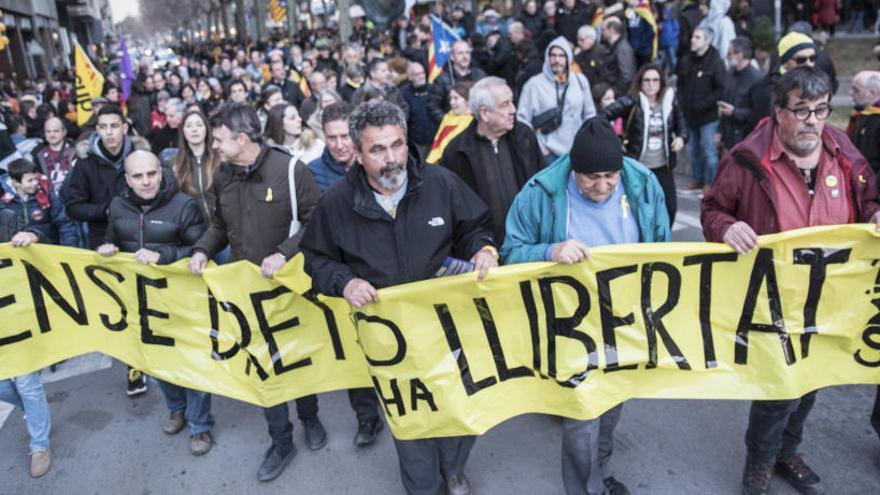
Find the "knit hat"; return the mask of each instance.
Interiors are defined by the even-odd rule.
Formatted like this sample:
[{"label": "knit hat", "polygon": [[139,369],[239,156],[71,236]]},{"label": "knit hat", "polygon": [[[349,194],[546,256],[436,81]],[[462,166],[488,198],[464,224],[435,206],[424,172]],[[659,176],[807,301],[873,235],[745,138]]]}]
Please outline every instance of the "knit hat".
[{"label": "knit hat", "polygon": [[573,171],[582,174],[617,171],[622,169],[623,155],[621,143],[608,121],[600,117],[593,117],[585,122],[575,135],[574,142],[570,154],[571,167]]},{"label": "knit hat", "polygon": [[781,38],[778,44],[777,49],[779,56],[779,63],[783,64],[793,57],[798,51],[809,48],[816,48],[814,41],[807,35],[797,32],[790,32]]}]

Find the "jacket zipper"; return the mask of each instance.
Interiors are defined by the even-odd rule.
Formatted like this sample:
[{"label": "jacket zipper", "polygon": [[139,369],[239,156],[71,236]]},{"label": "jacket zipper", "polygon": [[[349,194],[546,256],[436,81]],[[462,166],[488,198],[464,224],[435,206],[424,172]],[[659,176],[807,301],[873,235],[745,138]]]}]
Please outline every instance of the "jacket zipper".
[{"label": "jacket zipper", "polygon": [[[206,199],[202,173],[203,173],[202,166],[202,158],[197,159],[197,168],[199,184],[199,190],[202,202],[205,208],[205,211],[208,216],[212,216]],[[206,219],[210,224],[211,218]]]},{"label": "jacket zipper", "polygon": [[139,214],[139,245],[142,250],[144,247],[143,235],[144,225],[144,214],[142,210]]}]

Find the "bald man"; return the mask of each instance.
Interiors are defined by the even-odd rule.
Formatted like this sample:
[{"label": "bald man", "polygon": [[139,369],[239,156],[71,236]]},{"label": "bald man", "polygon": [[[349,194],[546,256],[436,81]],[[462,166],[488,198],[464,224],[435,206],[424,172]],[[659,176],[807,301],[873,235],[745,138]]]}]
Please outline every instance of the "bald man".
[{"label": "bald man", "polygon": [[[133,253],[137,261],[144,264],[169,264],[189,255],[192,247],[207,228],[195,199],[177,190],[170,170],[162,168],[158,157],[149,151],[134,151],[126,159],[123,166],[126,188],[122,194],[114,198],[110,204],[104,242],[96,250],[101,256],[110,257],[120,251]],[[190,450],[193,455],[203,455],[212,449],[213,441],[210,431],[215,421],[210,413],[211,403],[210,394],[159,381],[170,415],[163,427],[165,433],[171,435],[178,433],[188,426],[190,435]]]},{"label": "bald man", "polygon": [[[862,71],[857,73],[852,82],[851,93],[854,109],[847,131],[852,141],[871,165],[875,173],[880,172],[880,71]],[[877,429],[880,435],[880,417],[878,417]]]},{"label": "bald man", "polygon": [[58,195],[65,178],[72,168],[75,158],[75,147],[67,138],[67,131],[61,119],[53,116],[48,118],[44,124],[44,136],[45,144],[39,147],[34,153],[35,161],[42,171],[51,181],[53,191]]}]

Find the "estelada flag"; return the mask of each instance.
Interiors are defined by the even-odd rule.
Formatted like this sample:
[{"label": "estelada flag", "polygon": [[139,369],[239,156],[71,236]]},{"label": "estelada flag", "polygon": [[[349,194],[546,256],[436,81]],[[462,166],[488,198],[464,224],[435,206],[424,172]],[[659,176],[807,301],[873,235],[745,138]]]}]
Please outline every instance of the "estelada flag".
[{"label": "estelada flag", "polygon": [[271,0],[270,5],[270,16],[273,21],[281,23],[286,18],[287,14],[287,6],[285,0]]},{"label": "estelada flag", "polygon": [[442,73],[451,53],[452,45],[460,39],[459,35],[449,26],[437,17],[432,15],[431,17],[432,33],[432,41],[429,45],[428,50],[428,82],[433,83],[436,78]]},{"label": "estelada flag", "polygon": [[649,3],[646,0],[641,2],[631,10],[634,12],[646,22],[650,25],[653,31],[652,44],[652,51],[651,60],[656,59],[658,48],[658,29],[655,17]]},{"label": "estelada flag", "polygon": [[468,127],[474,119],[470,114],[456,114],[450,111],[444,117],[441,122],[427,158],[426,162],[433,164],[438,163],[445,149],[449,142]]},{"label": "estelada flag", "polygon": [[76,97],[75,104],[77,116],[77,125],[82,126],[88,121],[92,114],[92,100],[100,96],[103,88],[104,81],[104,77],[96,68],[78,42],[75,42],[75,55]]}]

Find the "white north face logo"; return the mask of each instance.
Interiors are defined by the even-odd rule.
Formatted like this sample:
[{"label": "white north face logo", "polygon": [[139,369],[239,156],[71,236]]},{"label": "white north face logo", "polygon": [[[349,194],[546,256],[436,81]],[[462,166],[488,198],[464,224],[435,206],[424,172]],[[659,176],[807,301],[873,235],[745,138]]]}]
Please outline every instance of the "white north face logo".
[{"label": "white north face logo", "polygon": [[442,217],[435,217],[430,220],[429,220],[428,224],[433,227],[437,227],[445,225],[445,223]]}]

